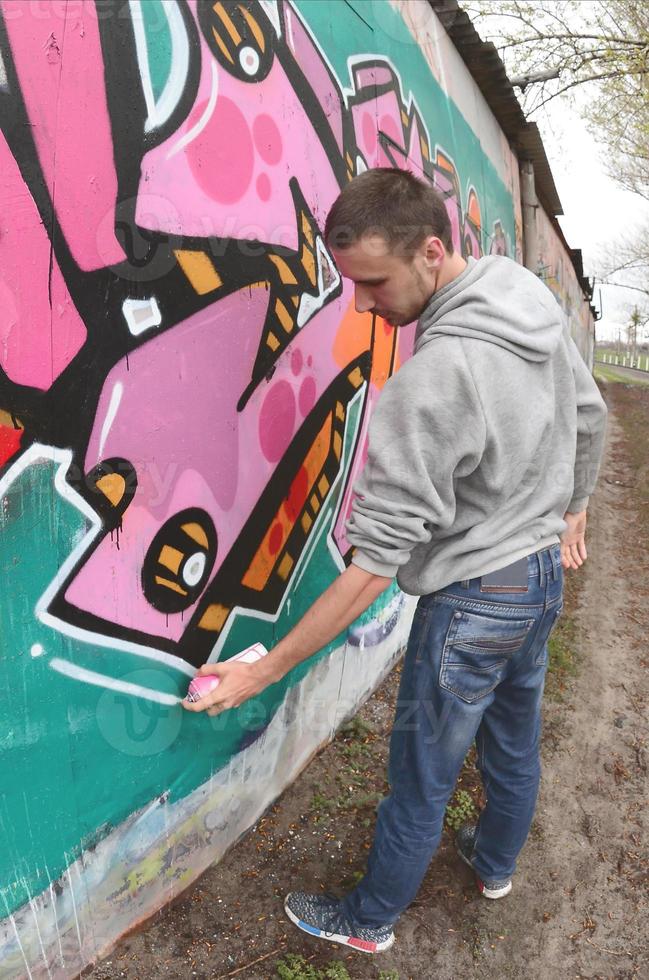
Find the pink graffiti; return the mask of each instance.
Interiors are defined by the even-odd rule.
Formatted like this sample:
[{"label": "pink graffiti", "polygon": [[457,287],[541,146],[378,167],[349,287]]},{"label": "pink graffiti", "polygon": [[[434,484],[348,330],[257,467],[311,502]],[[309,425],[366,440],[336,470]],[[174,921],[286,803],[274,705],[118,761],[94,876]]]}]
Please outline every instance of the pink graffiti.
[{"label": "pink graffiti", "polygon": [[120,262],[126,257],[115,237],[115,208],[117,180],[113,159],[113,146],[105,92],[104,69],[97,16],[93,4],[86,0],[87,9],[80,16],[62,17],[42,6],[35,17],[26,8],[23,16],[16,17],[14,0],[1,0],[0,5],[5,14],[5,21],[21,91],[32,123],[32,130],[46,184],[64,235],[77,264],[84,272]]},{"label": "pink graffiti", "polygon": [[[199,38],[191,55],[201,62],[196,96],[174,131],[142,157],[136,207],[136,223],[149,231],[202,238],[256,239],[293,248],[296,254],[287,257],[280,295],[258,284],[238,289],[145,342],[111,370],[103,386],[84,462],[88,473],[104,460],[125,459],[134,469],[138,483],[117,534],[104,536],[79,567],[65,594],[68,603],[123,631],[135,629],[151,637],[179,641],[211,581],[241,540],[242,532],[314,408],[322,407],[328,387],[369,345],[369,320],[354,319],[352,284],[344,283],[336,296],[335,270],[326,270],[308,217],[316,218],[315,236],[340,188],[341,171],[395,165],[426,175],[444,193],[456,248],[481,255],[481,214],[477,194],[471,189],[463,216],[456,167],[440,150],[432,159],[429,136],[414,102],[404,105],[399,78],[385,61],[352,65],[348,116],[335,80],[296,11],[288,3],[279,6],[282,34],[296,62],[288,71],[276,52],[260,81],[243,80],[220,63],[203,36],[195,0],[188,0]],[[81,269],[97,268],[123,258],[114,236],[116,186],[97,28],[83,35],[70,25],[64,33],[65,47],[90,74],[81,117],[98,134],[90,157],[72,159],[82,137],[82,125],[55,128],[52,95],[41,91],[49,76],[63,87],[79,76],[60,72],[57,41],[47,40],[44,66],[29,67],[37,55],[38,28],[12,28],[12,47],[30,115],[47,120],[36,132],[39,155],[66,239]],[[205,513],[216,530],[218,545],[208,576],[181,613],[161,612],[144,593],[143,564],[155,541],[178,516],[192,507]],[[393,363],[388,333],[379,335],[380,370],[363,391],[358,437],[350,458],[341,460],[343,484],[331,534],[343,556],[349,550],[344,528],[353,500],[353,484],[366,459],[368,416]],[[68,295],[60,315],[70,317],[58,326],[51,362],[59,372],[82,343],[86,333]],[[310,489],[304,466],[293,476],[285,506],[296,519]],[[44,356],[23,354],[8,366],[47,387]],[[316,253],[318,285],[299,295],[290,290]],[[249,394],[261,347],[275,352],[271,370]],[[412,353],[414,326],[398,332],[397,364]],[[279,522],[269,529],[268,553],[278,554],[285,535]],[[36,316],[20,326],[20,338],[37,340]],[[316,127],[306,107],[315,94],[324,111]],[[272,337],[266,334],[268,309],[284,324]],[[65,286],[55,259],[52,276],[52,298]],[[304,197],[310,216],[296,215],[295,184]],[[293,84],[298,68],[310,89],[309,98]],[[109,224],[109,245],[88,236]],[[285,312],[295,300],[289,323],[275,310],[277,301]],[[228,276],[216,261],[212,283]],[[41,227],[41,252],[49,258],[48,240]],[[57,142],[56,189],[52,149]],[[4,349],[20,351],[13,336]],[[99,176],[94,184],[84,178],[91,173]],[[58,178],[62,144],[61,185]]]},{"label": "pink graffiti", "polygon": [[342,101],[338,84],[328,69],[320,51],[297,13],[290,5],[286,3],[283,7],[283,13],[286,39],[289,47],[306,80],[324,111],[341,158],[344,156],[343,121]]},{"label": "pink graffiti", "polygon": [[[423,127],[417,113],[413,111],[408,134],[403,122],[398,78],[387,65],[376,64],[368,67],[357,65],[353,71],[355,94],[352,109],[352,116],[357,143],[367,168],[382,166],[397,166],[403,169],[409,169],[420,176],[425,172],[420,137]],[[377,96],[376,87],[390,85],[390,90]]]},{"label": "pink graffiti", "polygon": [[[279,359],[271,381],[261,383],[240,413],[236,406],[249,381],[269,302],[269,294],[261,287],[239,290],[139,348],[109,373],[101,396],[86,458],[88,472],[102,459],[125,458],[134,466],[138,482],[136,494],[125,513],[118,537],[105,536],[77,575],[65,594],[69,603],[104,620],[175,640],[181,637],[193,608],[172,616],[158,612],[143,597],[140,579],[144,555],[157,532],[171,516],[189,507],[200,507],[211,516],[218,534],[218,552],[214,572],[220,567],[309,412],[341,370],[332,353],[340,323],[353,301],[351,285],[339,297],[316,314]],[[236,344],[232,342],[232,325],[237,324]]]},{"label": "pink graffiti", "polygon": [[[296,177],[307,203],[320,227],[339,189],[330,160],[299,97],[276,56],[268,76],[254,85],[239,79],[218,65],[202,34],[200,38],[201,77],[195,104],[178,131],[146,154],[142,162],[142,174],[136,216],[137,224],[149,230],[178,234],[253,239],[297,249],[300,239],[288,177]],[[304,59],[312,58],[301,34],[300,50]],[[151,195],[158,196],[159,206],[151,210],[147,202]],[[273,105],[273,116],[268,115],[268,106]],[[298,24],[296,13],[291,23]],[[281,120],[281,132],[276,120]]]},{"label": "pink graffiti", "polygon": [[47,390],[80,349],[86,337],[86,329],[70,295],[34,201],[2,134],[0,134],[0,214],[2,222],[0,237],[0,365],[11,380],[19,384]]}]

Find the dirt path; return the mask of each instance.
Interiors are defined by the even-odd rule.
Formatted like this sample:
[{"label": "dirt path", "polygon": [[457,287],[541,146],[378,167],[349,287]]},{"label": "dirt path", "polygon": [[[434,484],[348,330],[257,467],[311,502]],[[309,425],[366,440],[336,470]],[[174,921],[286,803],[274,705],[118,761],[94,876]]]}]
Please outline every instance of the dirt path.
[{"label": "dirt path", "polygon": [[[583,571],[572,628],[581,666],[562,699],[549,701],[545,710],[544,779],[533,832],[521,858],[511,897],[499,902],[487,902],[475,892],[470,872],[458,861],[447,834],[416,901],[397,927],[397,944],[380,958],[363,957],[303,936],[284,920],[280,897],[292,887],[347,889],[361,869],[371,835],[376,794],[384,791],[385,736],[389,730],[397,682],[396,671],[361,712],[360,719],[325,750],[250,834],[173,907],[160,913],[147,930],[126,940],[92,975],[96,979],[168,977],[263,979],[276,978],[275,962],[287,953],[301,954],[315,970],[341,960],[349,973],[318,973],[317,977],[386,978],[418,980],[468,978],[645,980],[649,975],[649,799],[647,770],[649,727],[649,558],[647,553],[649,497],[646,469],[638,460],[649,459],[649,390],[608,386],[608,403],[627,413],[616,391],[631,399],[646,423],[637,437],[645,440],[645,451],[632,444],[612,411],[607,458],[591,511],[590,559]],[[636,513],[642,496],[646,505],[644,527]],[[463,778],[467,789],[474,791],[475,778],[468,771]]]}]

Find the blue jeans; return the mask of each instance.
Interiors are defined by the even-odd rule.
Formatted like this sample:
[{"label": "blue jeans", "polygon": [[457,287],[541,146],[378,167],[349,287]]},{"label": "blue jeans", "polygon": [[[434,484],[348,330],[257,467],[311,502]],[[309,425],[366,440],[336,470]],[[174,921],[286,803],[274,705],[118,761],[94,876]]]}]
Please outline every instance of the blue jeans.
[{"label": "blue jeans", "polygon": [[476,579],[451,585],[436,593],[419,598],[405,657],[390,748],[389,775],[390,793],[379,805],[374,840],[365,877],[343,901],[343,909],[353,925],[371,927],[393,924],[414,898],[440,840],[446,805],[474,738],[487,801],[479,820],[474,857],[475,870],[486,881],[510,878],[532,822],[540,778],[541,705],[547,661],[547,640],[562,608],[563,579],[559,544],[527,557],[527,585],[508,593]]}]

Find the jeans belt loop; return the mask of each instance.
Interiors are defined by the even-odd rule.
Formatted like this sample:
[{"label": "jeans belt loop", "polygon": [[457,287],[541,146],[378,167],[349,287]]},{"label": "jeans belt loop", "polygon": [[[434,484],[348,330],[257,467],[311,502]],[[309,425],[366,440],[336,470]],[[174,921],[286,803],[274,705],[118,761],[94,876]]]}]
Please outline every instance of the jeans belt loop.
[{"label": "jeans belt loop", "polygon": [[537,558],[539,566],[539,584],[542,588],[545,584],[545,572],[543,558],[543,552],[537,552]]}]

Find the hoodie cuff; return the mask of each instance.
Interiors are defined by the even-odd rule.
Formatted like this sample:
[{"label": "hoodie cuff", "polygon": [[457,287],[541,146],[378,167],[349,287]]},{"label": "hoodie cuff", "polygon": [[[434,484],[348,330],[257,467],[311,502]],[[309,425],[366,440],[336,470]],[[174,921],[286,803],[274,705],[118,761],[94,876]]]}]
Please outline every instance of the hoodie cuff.
[{"label": "hoodie cuff", "polygon": [[587,495],[583,497],[574,497],[568,506],[567,512],[573,514],[580,513],[588,508],[589,498]]},{"label": "hoodie cuff", "polygon": [[352,563],[358,567],[371,574],[387,578],[394,578],[400,566],[389,564],[385,564],[376,561],[362,551],[355,550],[352,559]]}]

